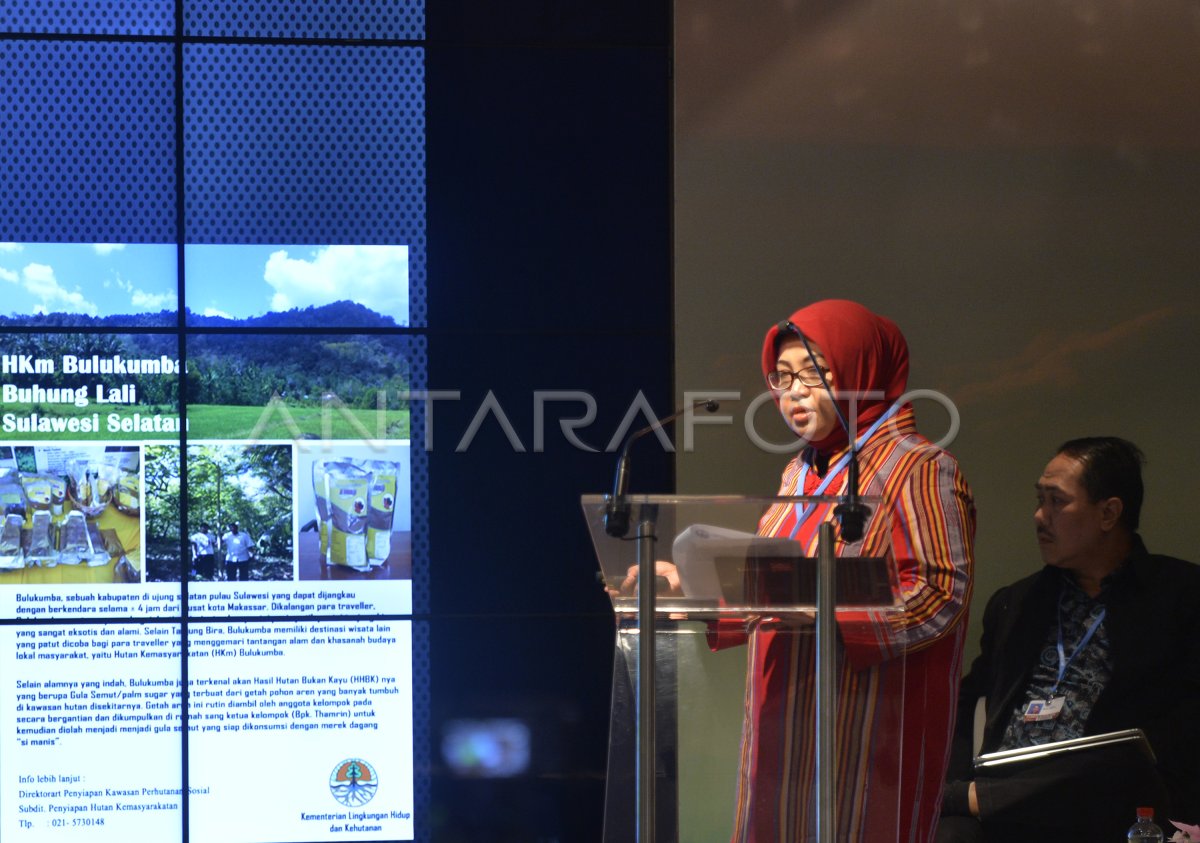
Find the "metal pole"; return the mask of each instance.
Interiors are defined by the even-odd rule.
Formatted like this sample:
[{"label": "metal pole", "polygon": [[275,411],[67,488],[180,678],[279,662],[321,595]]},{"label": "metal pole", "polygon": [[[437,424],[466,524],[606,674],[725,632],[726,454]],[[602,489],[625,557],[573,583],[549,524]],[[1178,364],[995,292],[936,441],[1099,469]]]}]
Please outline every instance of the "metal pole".
[{"label": "metal pole", "polygon": [[637,748],[638,766],[636,784],[638,803],[638,843],[655,843],[655,784],[656,778],[655,755],[655,685],[656,591],[657,579],[655,559],[654,520],[640,520],[637,528],[638,599],[639,630]]},{"label": "metal pole", "polygon": [[834,535],[832,522],[825,522],[819,527],[816,614],[816,775],[817,843],[832,843],[836,840],[835,823],[835,743],[836,703],[836,609]]}]

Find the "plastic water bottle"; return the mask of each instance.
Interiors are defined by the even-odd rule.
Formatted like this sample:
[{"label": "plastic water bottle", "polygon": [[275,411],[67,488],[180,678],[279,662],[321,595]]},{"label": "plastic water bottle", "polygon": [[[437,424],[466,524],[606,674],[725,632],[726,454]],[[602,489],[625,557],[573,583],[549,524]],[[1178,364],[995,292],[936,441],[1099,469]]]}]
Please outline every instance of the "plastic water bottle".
[{"label": "plastic water bottle", "polygon": [[1161,828],[1153,821],[1154,815],[1153,807],[1138,807],[1137,812],[1137,821],[1130,829],[1127,836],[1129,843],[1164,843],[1164,834]]}]

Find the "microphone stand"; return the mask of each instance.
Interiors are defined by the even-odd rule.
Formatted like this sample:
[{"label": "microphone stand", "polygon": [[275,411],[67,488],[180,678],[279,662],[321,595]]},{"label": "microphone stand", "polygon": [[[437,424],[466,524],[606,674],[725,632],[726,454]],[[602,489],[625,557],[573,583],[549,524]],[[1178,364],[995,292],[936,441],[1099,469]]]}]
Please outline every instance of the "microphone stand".
[{"label": "microphone stand", "polygon": [[[637,809],[637,843],[655,843],[656,823],[656,750],[655,727],[656,703],[656,602],[657,580],[655,542],[656,506],[645,505],[640,508],[637,530],[638,606],[637,729],[636,740],[638,764],[636,774]],[[621,540],[627,535],[632,511],[627,495],[629,476],[629,451],[634,441],[687,413],[703,406],[708,412],[715,412],[719,405],[714,399],[698,401],[631,434],[625,441],[615,470],[613,492],[607,504],[604,518],[606,534]]]},{"label": "microphone stand", "polygon": [[[834,552],[835,539],[832,525],[826,521],[819,526],[816,595],[816,672],[814,709],[816,778],[815,786],[816,834],[818,843],[831,843],[836,840],[836,724],[837,712],[836,672],[836,566]],[[849,443],[849,460],[847,468],[847,496],[833,508],[842,540],[849,544],[862,539],[871,508],[861,502],[859,491],[858,445],[822,368],[816,366],[822,385],[832,404]],[[817,359],[807,338],[792,322],[786,320],[778,324],[778,330],[790,332],[800,339],[814,366]]]},{"label": "microphone stand", "polygon": [[816,840],[820,843],[834,843],[836,839],[836,806],[835,731],[837,697],[836,690],[836,607],[834,537],[832,524],[825,522],[819,526],[817,575],[816,580],[816,626],[815,705],[814,710],[816,733],[815,755],[816,773],[815,801],[816,811]]},{"label": "microphone stand", "polygon": [[635,784],[638,797],[637,812],[637,843],[656,843],[656,739],[655,734],[656,696],[656,639],[657,631],[656,606],[657,576],[656,572],[655,529],[657,506],[644,506],[637,527],[638,601],[639,626],[636,741],[638,762]]},{"label": "microphone stand", "polygon": [[656,420],[649,425],[630,434],[623,444],[614,475],[613,491],[607,504],[604,519],[606,533],[615,538],[624,538],[628,533],[631,510],[627,495],[630,472],[629,467],[629,456],[631,445],[638,439],[649,433],[662,428],[688,412],[702,407],[709,413],[715,412],[719,407],[718,401],[711,399],[696,400],[692,405],[680,409],[668,416]]}]

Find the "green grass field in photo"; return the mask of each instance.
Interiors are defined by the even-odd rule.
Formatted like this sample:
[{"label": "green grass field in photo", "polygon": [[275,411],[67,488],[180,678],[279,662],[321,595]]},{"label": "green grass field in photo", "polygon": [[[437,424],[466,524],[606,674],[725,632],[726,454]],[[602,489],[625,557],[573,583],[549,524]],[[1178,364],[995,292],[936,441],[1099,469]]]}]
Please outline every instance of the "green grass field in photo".
[{"label": "green grass field in photo", "polygon": [[309,439],[354,440],[409,439],[410,415],[407,409],[385,410],[338,407],[291,407],[284,404],[273,404],[266,407],[199,405],[188,407],[189,439],[272,440]]},{"label": "green grass field in photo", "polygon": [[[293,407],[278,402],[265,407],[206,405],[192,405],[188,411],[190,439],[269,440],[311,439],[350,440],[409,439],[410,415],[407,409],[380,410],[347,408],[339,406]],[[178,438],[176,413],[155,406],[95,405],[79,408],[68,405],[43,406],[10,404],[0,408],[0,439],[11,441],[172,441]],[[35,414],[42,430],[23,429]]]}]

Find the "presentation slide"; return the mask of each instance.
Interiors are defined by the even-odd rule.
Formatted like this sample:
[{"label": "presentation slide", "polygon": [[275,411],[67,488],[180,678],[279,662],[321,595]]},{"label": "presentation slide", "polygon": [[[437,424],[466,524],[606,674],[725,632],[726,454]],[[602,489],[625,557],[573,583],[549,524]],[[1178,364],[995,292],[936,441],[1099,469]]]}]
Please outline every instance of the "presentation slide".
[{"label": "presentation slide", "polygon": [[4,676],[0,705],[3,734],[0,738],[0,837],[7,841],[49,841],[67,838],[100,841],[179,840],[181,827],[182,775],[180,626],[173,624],[0,626],[0,675]]},{"label": "presentation slide", "polygon": [[[276,840],[401,840],[413,838],[413,779],[411,685],[411,621],[232,623],[193,625],[189,635],[189,784],[193,796],[189,838],[197,843],[228,843]],[[230,828],[229,816],[240,817],[236,828]]]},{"label": "presentation slide", "polygon": [[[180,628],[173,624],[91,624],[0,627],[0,670],[10,688],[0,699],[0,721],[7,725],[0,755],[0,781],[4,782],[4,839],[18,841],[59,840],[63,829],[88,829],[89,841],[168,840],[180,838],[182,703],[187,696],[191,840],[218,843],[239,841],[412,839],[413,823],[411,664],[411,623],[406,621],[280,622],[189,624],[187,695],[181,679]],[[231,829],[229,815],[244,818]]]},{"label": "presentation slide", "polygon": [[22,843],[71,840],[182,840],[200,843],[413,839],[412,462],[408,397],[413,374],[407,336],[408,249],[403,246],[186,246],[188,305],[177,302],[177,249],[174,245],[38,244],[0,248],[0,276],[17,280],[13,311],[0,319],[0,356],[0,839]]}]

